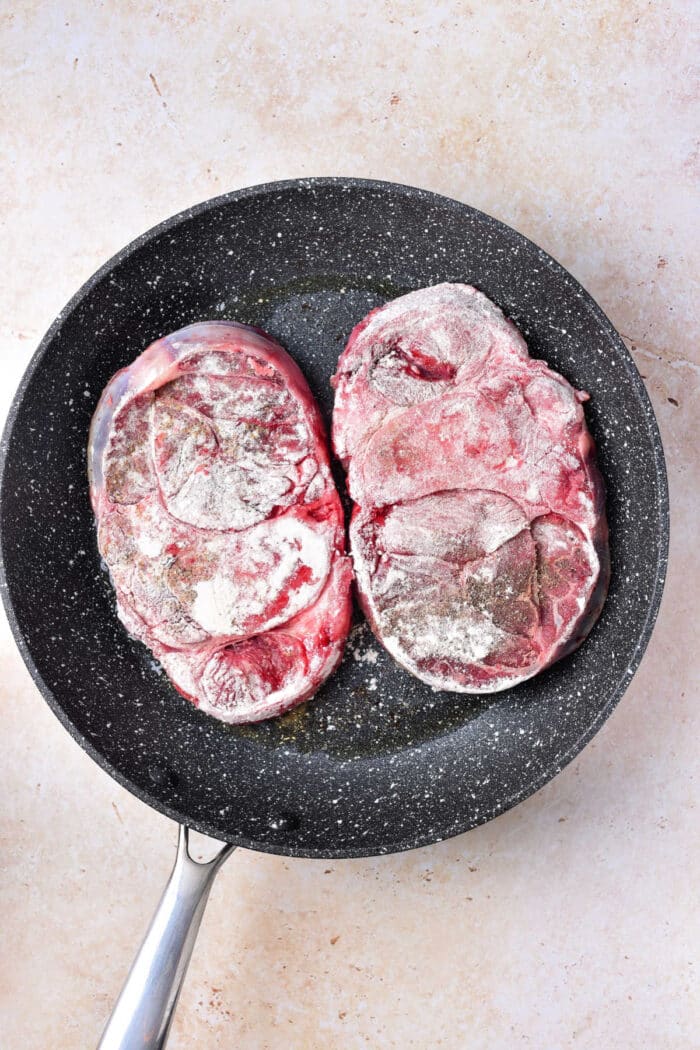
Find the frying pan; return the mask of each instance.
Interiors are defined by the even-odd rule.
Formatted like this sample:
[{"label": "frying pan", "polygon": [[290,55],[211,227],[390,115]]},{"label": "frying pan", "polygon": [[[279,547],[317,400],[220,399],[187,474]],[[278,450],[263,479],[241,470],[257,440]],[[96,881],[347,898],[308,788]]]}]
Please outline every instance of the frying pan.
[{"label": "frying pan", "polygon": [[[546,253],[507,226],[459,202],[406,186],[343,177],[271,183],[221,196],[165,221],[117,254],[82,287],[44,336],[13,401],[3,440],[0,485],[0,585],[14,635],[33,679],[59,719],[85,750],[126,789],[181,824],[177,861],[161,904],[105,1034],[102,1047],[162,1046],[215,869],[233,845],[293,856],[336,858],[375,855],[429,844],[482,824],[533,793],[574,757],[603,723],[626,689],[649,640],[661,597],[667,557],[668,499],[662,447],[653,412],[636,367],[609,321],[580,285]],[[286,716],[249,727],[227,726],[201,713],[176,693],[142,646],[129,639],[116,618],[114,594],[99,559],[86,482],[86,442],[90,418],[105,382],[152,341],[195,320],[233,318],[262,327],[282,343],[301,366],[328,422],[333,404],[329,380],[350,329],[370,308],[409,290],[442,281],[472,282],[497,303],[522,331],[532,352],[593,396],[585,408],[607,490],[613,578],[603,614],[582,648],[527,683],[483,698],[435,692],[400,669],[357,620],[341,667],[310,702]],[[188,854],[187,827],[229,843],[209,865],[198,865]]]}]

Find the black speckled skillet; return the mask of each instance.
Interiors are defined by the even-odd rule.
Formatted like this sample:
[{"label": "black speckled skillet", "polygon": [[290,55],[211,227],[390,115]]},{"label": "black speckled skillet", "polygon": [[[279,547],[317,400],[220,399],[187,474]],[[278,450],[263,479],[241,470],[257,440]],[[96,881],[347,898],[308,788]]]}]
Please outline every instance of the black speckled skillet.
[{"label": "black speckled skillet", "polygon": [[[668,504],[663,452],[653,412],[636,367],[609,321],[578,283],[547,254],[505,225],[463,204],[410,187],[351,179],[313,179],[252,187],[206,202],[159,225],[116,255],[83,286],[44,336],[15,397],[3,439],[0,514],[3,596],[17,644],[43,696],[80,745],[123,786],[171,818],[233,844],[295,856],[352,857],[409,849],[458,834],[497,815],[533,793],[575,756],[606,719],[627,687],[651,634],[664,582],[668,536]],[[524,333],[532,353],[592,394],[586,412],[607,486],[613,578],[602,617],[581,649],[524,685],[483,698],[437,693],[402,671],[358,624],[342,667],[307,705],[287,716],[251,727],[228,727],[201,713],[176,693],[142,646],[130,640],[117,620],[111,586],[100,566],[87,490],[85,448],[90,418],[106,380],[155,338],[199,319],[233,318],[260,326],[277,338],[300,364],[329,422],[333,402],[329,379],[351,328],[370,308],[403,292],[440,281],[472,282],[503,308]]]}]

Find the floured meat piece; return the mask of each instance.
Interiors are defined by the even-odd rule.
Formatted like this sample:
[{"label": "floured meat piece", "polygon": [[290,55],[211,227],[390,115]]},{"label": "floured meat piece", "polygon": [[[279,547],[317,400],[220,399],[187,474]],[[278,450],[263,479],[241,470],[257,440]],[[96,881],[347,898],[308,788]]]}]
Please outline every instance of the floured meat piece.
[{"label": "floured meat piece", "polygon": [[91,499],[98,526],[98,543],[116,589],[118,614],[130,633],[151,648],[177,688],[202,709],[226,722],[250,722],[277,715],[310,696],[338,664],[350,623],[350,565],[344,554],[343,512],[330,473],[322,423],[315,402],[299,369],[280,346],[261,331],[231,322],[212,322],[192,325],[154,343],[127,368],[117,373],[106,387],[92,421],[88,453]]},{"label": "floured meat piece", "polygon": [[349,492],[355,504],[350,537],[360,600],[377,637],[401,665],[435,688],[474,693],[498,691],[527,679],[580,644],[600,612],[608,584],[609,564],[603,487],[580,403],[588,398],[542,362],[530,358],[520,333],[485,296],[467,285],[445,284],[408,294],[369,314],[352,332],[333,381],[337,391],[333,425],[333,444],[347,471]]},{"label": "floured meat piece", "polygon": [[333,431],[334,450],[346,465],[369,437],[404,407],[432,401],[444,393],[467,386],[472,378],[482,373],[494,350],[502,362],[517,363],[528,358],[527,346],[516,328],[492,302],[469,286],[444,284],[400,297],[373,311],[356,326],[340,359],[334,382],[336,392]]}]

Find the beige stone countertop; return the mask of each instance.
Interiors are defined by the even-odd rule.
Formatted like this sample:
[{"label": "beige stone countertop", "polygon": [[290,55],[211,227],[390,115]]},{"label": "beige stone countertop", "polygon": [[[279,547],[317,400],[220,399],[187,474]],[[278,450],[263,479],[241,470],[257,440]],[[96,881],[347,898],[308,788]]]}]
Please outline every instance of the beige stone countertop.
[{"label": "beige stone countertop", "polygon": [[[38,339],[71,295],[100,264],[136,235],[177,210],[227,190],[279,178],[340,173],[415,184],[468,202],[516,227],[561,261],[596,298],[630,346],[655,405],[667,456],[672,506],[671,563],[661,613],[644,661],[614,715],[579,757],[539,793],[495,821],[456,839],[403,855],[344,862],[302,861],[237,850],[217,878],[179,1007],[169,1046],[184,1048],[374,1048],[678,1050],[700,1047],[700,914],[697,881],[700,868],[698,648],[698,242],[698,10],[692,0],[555,2],[183,2],[24,1],[4,4],[0,17],[1,164],[0,401],[3,416]],[[3,620],[0,634],[2,733],[0,832],[0,1046],[5,1050],[80,1050],[94,1045],[172,866],[176,827],[114,784],[63,730],[34,687]]]}]

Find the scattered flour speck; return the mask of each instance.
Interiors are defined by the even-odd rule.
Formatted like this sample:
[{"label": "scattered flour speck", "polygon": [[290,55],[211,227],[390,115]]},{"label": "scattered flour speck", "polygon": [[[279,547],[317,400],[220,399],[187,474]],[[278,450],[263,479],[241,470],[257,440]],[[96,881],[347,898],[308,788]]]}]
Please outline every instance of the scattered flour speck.
[{"label": "scattered flour speck", "polygon": [[353,656],[356,662],[367,663],[373,665],[377,663],[379,654],[377,650],[372,648],[362,651],[355,649],[353,652]]}]

